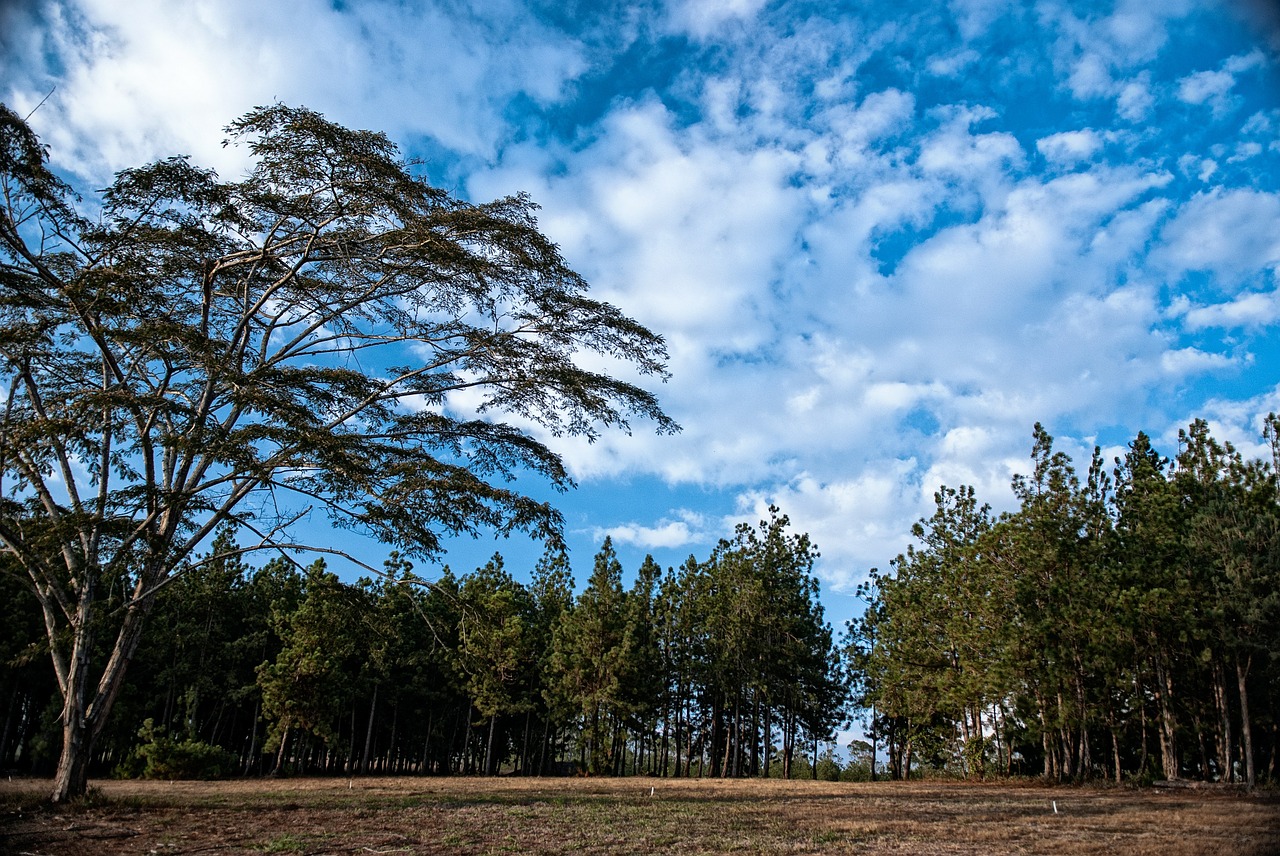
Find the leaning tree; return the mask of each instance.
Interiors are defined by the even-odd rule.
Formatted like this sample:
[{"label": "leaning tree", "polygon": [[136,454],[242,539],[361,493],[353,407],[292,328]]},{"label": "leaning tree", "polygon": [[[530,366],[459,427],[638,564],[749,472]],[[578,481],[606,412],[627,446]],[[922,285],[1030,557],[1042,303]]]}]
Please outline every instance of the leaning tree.
[{"label": "leaning tree", "polygon": [[334,525],[360,531],[404,551],[433,554],[447,534],[516,530],[555,540],[562,522],[557,510],[515,488],[514,476],[533,472],[563,490],[572,481],[560,457],[540,438],[626,428],[633,417],[651,419],[661,433],[677,430],[650,391],[585,365],[588,361],[666,379],[664,340],[614,307],[589,297],[587,285],[536,226],[533,204],[523,195],[470,205],[424,182],[383,134],[342,128],[310,110],[279,105],[254,110],[227,127],[228,144],[247,147],[250,167],[241,181],[227,181],[178,157],[121,172],[98,199],[87,205],[49,167],[47,151],[25,121],[0,104],[0,547],[40,603],[61,698],[62,749],[52,795],[57,802],[84,792],[94,742],[103,729],[158,589],[196,561],[196,551],[218,527],[229,523],[255,533],[249,548],[335,548],[299,540],[299,518],[322,509]]}]

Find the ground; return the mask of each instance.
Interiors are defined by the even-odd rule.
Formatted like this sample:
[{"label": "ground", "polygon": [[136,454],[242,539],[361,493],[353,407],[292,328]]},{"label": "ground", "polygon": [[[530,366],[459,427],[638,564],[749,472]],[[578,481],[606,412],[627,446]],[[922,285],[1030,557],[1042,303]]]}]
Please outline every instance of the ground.
[{"label": "ground", "polygon": [[86,800],[55,810],[42,801],[50,783],[36,780],[0,781],[0,853],[81,856],[105,854],[483,854],[514,853],[789,854],[856,853],[861,854],[1122,853],[1128,856],[1222,853],[1249,856],[1280,854],[1280,795],[1157,789],[1047,787],[1031,784],[894,783],[867,784],[741,780],[586,779],[360,778],[261,780],[202,783],[95,781]]}]

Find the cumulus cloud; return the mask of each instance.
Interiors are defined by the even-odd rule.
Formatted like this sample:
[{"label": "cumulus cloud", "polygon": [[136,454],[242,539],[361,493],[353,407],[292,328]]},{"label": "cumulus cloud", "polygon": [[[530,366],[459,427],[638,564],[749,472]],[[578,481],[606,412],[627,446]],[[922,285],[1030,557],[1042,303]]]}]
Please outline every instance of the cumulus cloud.
[{"label": "cumulus cloud", "polygon": [[57,87],[36,121],[61,163],[98,182],[115,170],[179,152],[234,176],[243,162],[243,154],[221,148],[221,127],[253,106],[281,100],[318,109],[339,122],[386,131],[397,138],[424,134],[459,152],[490,157],[506,133],[502,112],[518,96],[550,104],[585,66],[577,46],[544,26],[517,3],[495,0],[479,5],[468,15],[433,7],[410,7],[380,0],[340,8],[313,0],[261,3],[238,0],[216,4],[172,4],[150,0],[126,5],[102,0],[80,0],[51,8],[45,21],[44,41],[0,61],[9,90],[5,97],[22,109],[50,87]]},{"label": "cumulus cloud", "polygon": [[[993,505],[1009,501],[1008,478],[1024,466],[1032,422],[1042,421],[1074,451],[1125,442],[1138,428],[1165,434],[1216,385],[1274,354],[1280,203],[1276,190],[1275,108],[1248,83],[1270,61],[1200,2],[1120,0],[1095,9],[1064,1],[950,0],[907,11],[885,4],[852,15],[833,5],[798,18],[785,5],[749,0],[689,0],[610,7],[586,21],[512,0],[418,8],[380,0],[339,9],[321,1],[121,6],[84,0],[7,12],[20,31],[3,35],[5,100],[28,110],[56,83],[58,90],[36,117],[56,156],[86,177],[177,150],[234,173],[236,155],[220,149],[218,127],[256,102],[306,103],[347,124],[384,130],[471,200],[527,191],[542,205],[540,224],[600,295],[667,337],[673,380],[654,390],[685,431],[675,438],[607,433],[596,442],[547,437],[579,480],[596,485],[648,478],[682,494],[655,509],[581,510],[579,531],[637,549],[677,551],[703,547],[776,502],[822,547],[825,579],[845,589],[896,554],[938,485],[972,484]],[[1240,404],[1213,397],[1222,427],[1239,437],[1264,402],[1250,390]]]},{"label": "cumulus cloud", "polygon": [[607,536],[620,545],[631,545],[645,550],[660,549],[672,550],[695,547],[704,547],[709,543],[713,543],[718,532],[709,528],[709,521],[700,513],[686,509],[680,509],[650,525],[631,522],[604,528],[597,528],[594,532],[595,539],[600,542]]},{"label": "cumulus cloud", "polygon": [[1280,236],[1274,227],[1280,216],[1280,194],[1244,188],[1215,188],[1196,195],[1187,201],[1163,230],[1155,258],[1172,276],[1191,271],[1210,271],[1223,286],[1230,288],[1280,263]]},{"label": "cumulus cloud", "polygon": [[674,0],[669,11],[671,22],[673,26],[698,38],[707,38],[727,22],[747,20],[755,15],[765,4],[766,0]]},{"label": "cumulus cloud", "polygon": [[1264,293],[1253,292],[1241,294],[1233,300],[1222,303],[1188,309],[1185,316],[1186,324],[1189,330],[1202,330],[1208,328],[1266,327],[1280,321],[1280,294],[1273,291]]},{"label": "cumulus cloud", "polygon": [[1089,128],[1078,131],[1066,131],[1050,135],[1036,141],[1036,149],[1048,160],[1066,165],[1070,165],[1091,160],[1104,144],[1100,135]]}]

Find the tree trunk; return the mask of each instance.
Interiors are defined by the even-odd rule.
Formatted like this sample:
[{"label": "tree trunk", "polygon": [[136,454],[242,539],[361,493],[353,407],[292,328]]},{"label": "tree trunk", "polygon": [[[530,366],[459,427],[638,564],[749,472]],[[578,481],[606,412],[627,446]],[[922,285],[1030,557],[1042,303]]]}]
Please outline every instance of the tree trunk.
[{"label": "tree trunk", "polygon": [[14,690],[10,693],[3,734],[0,738],[0,766],[7,766],[9,741],[13,731],[13,723],[19,695],[19,689],[15,680]]},{"label": "tree trunk", "polygon": [[94,611],[90,594],[85,594],[91,603],[82,604],[73,633],[71,657],[60,682],[64,698],[62,713],[63,743],[58,763],[51,800],[55,803],[62,803],[86,793],[89,767],[95,744],[106,724],[108,716],[122,686],[126,670],[141,637],[142,622],[153,597],[134,602],[127,610],[110,656],[92,697],[89,697],[90,667],[89,658],[93,641],[89,625]]},{"label": "tree trunk", "polygon": [[783,779],[791,780],[792,764],[794,749],[794,712],[789,709],[784,712],[783,727]]},{"label": "tree trunk", "polygon": [[261,700],[257,699],[255,702],[250,744],[248,753],[245,762],[244,775],[249,775],[253,765],[258,759],[256,758],[260,713],[260,708]]},{"label": "tree trunk", "polygon": [[1213,681],[1215,702],[1218,709],[1220,728],[1216,757],[1220,778],[1224,781],[1235,781],[1231,761],[1233,740],[1231,723],[1230,708],[1227,697],[1225,670],[1220,662],[1215,660],[1213,668]]},{"label": "tree trunk", "polygon": [[1256,779],[1251,724],[1248,704],[1247,681],[1248,673],[1251,667],[1252,655],[1246,658],[1243,664],[1237,654],[1236,661],[1236,668],[1237,680],[1240,702],[1244,761],[1247,787],[1252,791],[1256,785]]},{"label": "tree trunk", "polygon": [[531,765],[531,755],[529,743],[531,724],[532,710],[530,709],[526,714],[526,719],[523,733],[522,744],[519,767],[521,775],[528,776]]},{"label": "tree trunk", "polygon": [[496,729],[496,713],[490,717],[488,734],[486,744],[484,767],[484,775],[491,776],[494,774],[493,765],[493,753]]},{"label": "tree trunk", "polygon": [[56,772],[51,800],[55,803],[64,803],[76,797],[84,795],[87,789],[88,767],[90,756],[90,743],[86,731],[83,713],[83,705],[69,699],[63,710],[63,745]]},{"label": "tree trunk", "polygon": [[543,721],[543,731],[540,746],[538,769],[537,775],[541,776],[546,774],[547,768],[547,751],[550,739],[550,712]]},{"label": "tree trunk", "polygon": [[1167,779],[1172,780],[1179,778],[1180,767],[1177,755],[1176,733],[1177,729],[1172,706],[1173,689],[1172,677],[1161,656],[1155,658],[1158,685],[1157,698],[1160,709],[1160,727],[1159,732],[1163,773]]},{"label": "tree trunk", "polygon": [[361,775],[367,775],[369,765],[372,740],[375,719],[378,699],[379,685],[375,683],[370,707],[370,711],[368,719],[360,769]]},{"label": "tree trunk", "polygon": [[280,744],[278,750],[274,768],[271,774],[273,776],[278,776],[282,773],[290,729],[287,725],[281,737]]},{"label": "tree trunk", "polygon": [[1037,706],[1041,729],[1041,736],[1043,755],[1043,776],[1047,779],[1053,778],[1057,772],[1055,765],[1054,748],[1048,723],[1046,704],[1038,690],[1036,696]]},{"label": "tree trunk", "polygon": [[769,778],[769,769],[773,764],[773,705],[764,705],[764,770],[762,770],[765,778]]},{"label": "tree trunk", "polygon": [[876,771],[878,740],[878,730],[876,724],[876,711],[874,702],[871,707],[870,727],[871,747],[870,769],[869,773],[870,781],[874,782],[877,780],[876,775]]}]

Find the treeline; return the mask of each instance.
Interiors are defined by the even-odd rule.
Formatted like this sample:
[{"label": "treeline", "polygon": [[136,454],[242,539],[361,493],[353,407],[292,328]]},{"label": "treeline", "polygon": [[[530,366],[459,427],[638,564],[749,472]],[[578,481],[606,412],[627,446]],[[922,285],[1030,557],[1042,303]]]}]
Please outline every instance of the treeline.
[{"label": "treeline", "polygon": [[[532,774],[779,775],[816,772],[817,748],[844,716],[846,686],[811,571],[816,549],[775,510],[756,528],[743,526],[707,558],[664,571],[648,557],[627,588],[612,544],[606,539],[578,596],[564,552],[549,552],[523,584],[505,570],[501,556],[461,577],[447,569],[426,584],[394,553],[381,575],[345,584],[320,561],[304,569],[282,557],[250,568],[230,532],[221,533],[207,556],[162,588],[93,763],[94,774],[175,777],[308,773]],[[58,758],[60,698],[52,679],[40,610],[23,587],[1,574],[5,624],[0,685],[6,707],[0,761],[5,769],[48,774]],[[118,605],[123,581],[102,581]]]},{"label": "treeline", "polygon": [[[1060,780],[1189,778],[1228,782],[1277,781],[1280,701],[1280,522],[1275,461],[1247,460],[1229,444],[1217,442],[1199,419],[1180,435],[1176,456],[1165,458],[1142,433],[1109,465],[1096,448],[1083,480],[1040,425],[1035,426],[1031,473],[1012,480],[1018,510],[995,517],[969,487],[939,491],[933,516],[915,526],[915,544],[863,588],[869,604],[864,617],[850,625],[849,652],[859,703],[869,710],[869,724],[895,778],[926,767],[965,775],[1034,774]],[[1275,415],[1266,421],[1265,435],[1280,456]]]},{"label": "treeline", "polygon": [[[164,777],[272,774],[645,774],[665,776],[841,776],[828,742],[853,708],[872,743],[850,747],[869,775],[1033,776],[1055,779],[1278,781],[1280,743],[1280,418],[1265,423],[1273,461],[1248,460],[1198,420],[1180,434],[1176,455],[1165,458],[1142,433],[1111,463],[1096,449],[1083,477],[1037,424],[1029,473],[1012,479],[1017,510],[995,516],[970,487],[940,489],[933,515],[913,528],[914,544],[860,589],[868,605],[837,645],[819,603],[814,546],[776,509],[755,527],[743,525],[706,558],[663,570],[649,557],[628,577],[606,539],[579,594],[563,551],[548,552],[521,583],[499,556],[464,576],[446,569],[426,583],[395,553],[378,577],[345,583],[318,562],[304,569],[282,557],[251,568],[230,532],[223,532],[206,556],[162,588],[94,761],[94,773]],[[0,573],[0,698],[3,704],[0,767],[47,775],[58,757],[60,696],[49,665],[46,630],[35,598],[11,576]],[[99,580],[107,605],[123,602],[126,580]]]}]

